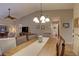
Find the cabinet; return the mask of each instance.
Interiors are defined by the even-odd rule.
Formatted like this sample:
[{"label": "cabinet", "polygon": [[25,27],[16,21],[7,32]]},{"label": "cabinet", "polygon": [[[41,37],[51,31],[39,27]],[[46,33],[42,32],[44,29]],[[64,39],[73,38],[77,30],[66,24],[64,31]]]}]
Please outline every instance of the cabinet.
[{"label": "cabinet", "polygon": [[74,41],[73,46],[73,50],[77,56],[78,54],[79,56],[79,28],[75,28],[74,31]]},{"label": "cabinet", "polygon": [[73,46],[73,50],[77,56],[78,54],[79,56],[79,18],[76,18],[74,21],[74,30],[73,34],[74,32],[74,37]]}]

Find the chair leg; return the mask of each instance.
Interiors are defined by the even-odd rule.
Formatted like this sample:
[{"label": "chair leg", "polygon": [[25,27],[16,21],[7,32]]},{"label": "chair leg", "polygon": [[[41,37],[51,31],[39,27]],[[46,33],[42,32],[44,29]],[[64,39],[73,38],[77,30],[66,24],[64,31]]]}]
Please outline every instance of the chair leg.
[{"label": "chair leg", "polygon": [[62,47],[61,56],[65,55],[64,54],[65,49],[65,45],[66,44],[62,43]]},{"label": "chair leg", "polygon": [[59,56],[59,48],[57,43],[56,46],[57,56]]}]

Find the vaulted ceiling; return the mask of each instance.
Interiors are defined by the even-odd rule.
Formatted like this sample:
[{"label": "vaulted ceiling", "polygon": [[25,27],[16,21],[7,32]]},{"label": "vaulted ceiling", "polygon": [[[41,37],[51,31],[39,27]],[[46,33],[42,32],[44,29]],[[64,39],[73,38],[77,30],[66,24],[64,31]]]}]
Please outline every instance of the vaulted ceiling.
[{"label": "vaulted ceiling", "polygon": [[[17,17],[18,19],[24,16],[39,10],[41,9],[40,3],[0,3],[0,19],[2,19],[6,16],[8,15],[8,8],[11,8],[11,15]],[[44,4],[43,2],[42,6],[43,10],[53,10],[66,9],[73,9],[73,4],[71,3],[46,3]]]}]

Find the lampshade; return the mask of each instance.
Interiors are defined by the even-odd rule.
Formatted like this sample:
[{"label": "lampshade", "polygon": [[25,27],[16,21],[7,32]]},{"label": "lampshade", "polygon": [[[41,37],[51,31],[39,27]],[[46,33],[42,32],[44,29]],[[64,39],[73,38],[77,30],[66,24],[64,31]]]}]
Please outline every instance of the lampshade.
[{"label": "lampshade", "polygon": [[42,20],[41,23],[45,23],[45,20]]},{"label": "lampshade", "polygon": [[46,18],[45,21],[48,22],[51,20],[48,18]]},{"label": "lampshade", "polygon": [[44,21],[45,20],[45,16],[41,16],[40,19],[40,21]]},{"label": "lampshade", "polygon": [[36,16],[33,20],[33,22],[38,23],[39,23],[39,21],[37,17]]}]

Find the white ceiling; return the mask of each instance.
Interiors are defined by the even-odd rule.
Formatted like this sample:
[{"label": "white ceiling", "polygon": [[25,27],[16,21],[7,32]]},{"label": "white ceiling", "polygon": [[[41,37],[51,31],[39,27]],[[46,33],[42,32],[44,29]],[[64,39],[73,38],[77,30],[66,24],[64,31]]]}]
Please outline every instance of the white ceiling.
[{"label": "white ceiling", "polygon": [[[38,3],[0,3],[0,18],[2,18],[8,15],[8,8],[11,8],[11,15],[16,17],[19,18],[20,18],[33,12],[40,10],[40,4]],[[53,10],[66,9],[73,9],[73,4],[69,3],[44,3],[46,4],[42,4],[43,11],[44,10]]]}]

